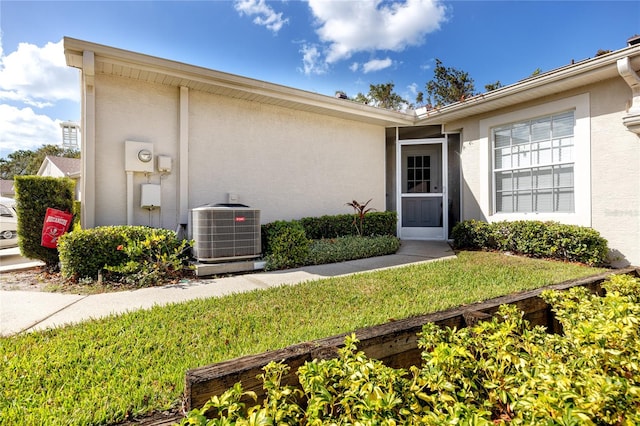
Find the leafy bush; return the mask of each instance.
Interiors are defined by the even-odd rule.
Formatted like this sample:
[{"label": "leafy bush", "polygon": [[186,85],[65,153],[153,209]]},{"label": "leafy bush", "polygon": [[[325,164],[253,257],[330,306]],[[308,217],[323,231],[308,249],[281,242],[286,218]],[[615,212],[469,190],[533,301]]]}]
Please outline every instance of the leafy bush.
[{"label": "leafy bush", "polygon": [[146,235],[144,239],[138,240],[127,237],[124,245],[118,246],[117,250],[123,251],[127,256],[126,262],[115,266],[106,265],[105,269],[111,273],[110,279],[128,284],[133,284],[139,287],[143,287],[165,282],[178,276],[185,267],[188,251],[190,247],[189,240],[178,240],[175,235],[156,229],[151,229]]},{"label": "leafy bush", "polygon": [[[492,319],[464,329],[441,328],[432,323],[425,325],[418,341],[422,354],[422,367],[411,366],[409,371],[391,368],[357,351],[355,336],[348,336],[337,358],[307,362],[298,369],[299,387],[281,384],[281,377],[290,367],[272,362],[265,367],[262,377],[266,394],[265,403],[247,408],[241,401],[242,395],[255,396],[237,384],[221,396],[212,398],[201,410],[192,410],[181,425],[266,424],[366,424],[389,425],[402,424],[425,425],[459,424],[488,425],[501,424],[624,425],[639,424],[640,420],[640,315],[640,279],[627,276],[619,276],[604,284],[607,297],[599,297],[578,286],[566,292],[546,291],[542,296],[552,307],[563,327],[565,335],[548,334],[543,327],[531,327],[515,305],[503,305]],[[206,419],[205,414],[216,414],[214,419]]]},{"label": "leafy bush", "polygon": [[318,218],[306,218],[299,221],[276,221],[262,226],[262,238],[267,270],[285,269],[309,265],[316,265],[384,255],[395,253],[399,247],[399,241],[395,236],[385,235],[373,237],[357,237],[350,234],[343,236],[331,238],[309,239],[304,227],[304,223],[313,227],[317,230],[339,229],[336,224],[349,225],[344,228],[352,227],[353,215],[341,215],[339,216],[325,216]]},{"label": "leafy bush", "polygon": [[352,235],[354,229],[352,224],[353,220],[353,215],[343,214],[341,215],[326,215],[318,217],[306,217],[299,220],[299,221],[305,230],[307,237],[313,240],[318,240],[324,238],[334,238],[347,235]]},{"label": "leafy bush", "polygon": [[139,279],[147,275],[153,276],[173,270],[178,270],[185,256],[188,242],[178,239],[174,231],[163,229],[150,228],[142,226],[105,226],[90,229],[80,230],[66,234],[60,238],[58,247],[60,254],[62,276],[74,279],[90,278],[94,280],[98,278],[98,274],[106,268],[115,273],[130,275],[132,279]]},{"label": "leafy bush", "polygon": [[26,257],[43,261],[48,269],[57,271],[59,259],[58,250],[41,246],[42,231],[47,208],[54,208],[62,211],[73,212],[75,182],[71,179],[36,176],[16,176],[15,182],[16,202],[16,209],[18,217],[18,242],[21,254]]},{"label": "leafy bush", "polygon": [[363,237],[346,236],[332,239],[326,239],[316,240],[311,243],[309,254],[306,260],[306,264],[320,265],[321,264],[334,263],[357,259],[386,255],[395,253],[400,246],[400,242],[398,238],[391,236]]},{"label": "leafy bush", "polygon": [[313,264],[323,264],[396,253],[400,243],[395,236],[397,214],[393,212],[368,212],[362,216],[363,222],[358,222],[360,227],[365,227],[367,237],[355,237],[358,233],[354,223],[354,215],[345,214],[332,216],[310,217],[289,221],[278,221],[262,225],[262,249],[265,256],[267,270],[284,269]]},{"label": "leafy bush", "polygon": [[263,234],[264,250],[267,270],[284,269],[299,266],[304,264],[309,253],[309,241],[306,236],[305,230],[298,221],[278,221],[262,226]]},{"label": "leafy bush", "polygon": [[[358,235],[353,223],[354,221],[354,215],[350,214],[342,214],[340,215],[328,215],[317,217],[306,217],[299,220],[305,230],[307,237],[314,240],[335,238],[343,236]],[[386,235],[395,236],[397,223],[397,212],[368,212],[364,217],[363,222],[364,236]]]},{"label": "leafy bush", "polygon": [[461,249],[475,249],[488,248],[493,245],[492,238],[491,224],[473,219],[457,223],[452,230],[452,237],[454,241],[454,247]]},{"label": "leafy bush", "polygon": [[485,249],[506,251],[536,257],[554,258],[563,260],[580,262],[592,265],[604,264],[608,253],[607,241],[598,234],[594,229],[572,225],[566,225],[555,222],[527,221],[499,222],[489,223],[473,220],[461,222],[454,227],[452,233],[455,247],[459,249]]}]

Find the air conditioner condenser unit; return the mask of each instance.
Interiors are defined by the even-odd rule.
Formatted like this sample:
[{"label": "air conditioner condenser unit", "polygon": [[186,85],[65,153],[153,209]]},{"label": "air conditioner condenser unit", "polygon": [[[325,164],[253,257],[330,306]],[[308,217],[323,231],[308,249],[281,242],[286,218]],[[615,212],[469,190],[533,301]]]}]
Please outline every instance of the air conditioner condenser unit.
[{"label": "air conditioner condenser unit", "polygon": [[189,219],[189,236],[193,241],[193,257],[201,262],[223,262],[236,260],[257,258],[261,256],[261,239],[260,210],[253,209],[243,205],[233,204],[210,204],[191,209]]}]

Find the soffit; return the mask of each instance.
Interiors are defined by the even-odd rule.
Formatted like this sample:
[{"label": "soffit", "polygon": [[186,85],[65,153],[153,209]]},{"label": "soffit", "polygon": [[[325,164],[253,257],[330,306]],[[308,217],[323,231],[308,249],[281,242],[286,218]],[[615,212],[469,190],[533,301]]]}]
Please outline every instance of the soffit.
[{"label": "soffit", "polygon": [[83,51],[90,51],[94,53],[95,62],[94,69],[95,74],[112,75],[157,84],[179,87],[187,87],[193,90],[239,99],[315,113],[384,126],[411,125],[415,119],[415,114],[393,111],[372,107],[351,101],[318,94],[288,87],[186,64],[65,37],[64,41],[67,66],[83,69]]}]

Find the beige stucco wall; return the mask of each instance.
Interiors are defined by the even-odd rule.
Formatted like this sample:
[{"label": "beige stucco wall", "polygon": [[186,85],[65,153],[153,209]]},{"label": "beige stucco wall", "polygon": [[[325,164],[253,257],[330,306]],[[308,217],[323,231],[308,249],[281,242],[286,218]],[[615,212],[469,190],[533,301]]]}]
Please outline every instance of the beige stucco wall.
[{"label": "beige stucco wall", "polygon": [[462,135],[462,219],[499,220],[492,216],[489,201],[491,186],[490,166],[491,156],[480,142],[482,138],[489,138],[488,134],[480,135],[480,121],[521,110],[538,107],[572,97],[583,95],[588,95],[590,151],[590,209],[587,224],[600,232],[608,240],[616,266],[630,263],[640,266],[640,137],[628,131],[621,121],[631,98],[631,90],[621,78],[614,78],[589,87],[571,91],[541,100],[532,101],[507,110],[501,110],[446,125],[446,131],[460,130]]},{"label": "beige stucco wall", "polygon": [[189,194],[192,207],[209,203],[226,203],[228,193],[237,193],[240,203],[261,209],[263,222],[312,216],[352,212],[345,204],[355,199],[361,202],[373,199],[370,205],[382,212],[385,208],[385,145],[384,128],[295,110],[192,91],[190,95],[189,138]]},{"label": "beige stucco wall", "polygon": [[[96,185],[95,191],[96,201],[95,225],[127,224],[127,177],[125,171],[125,140],[154,143],[154,155],[163,154],[176,158],[178,151],[177,147],[178,135],[178,89],[173,87],[143,83],[127,79],[107,76],[96,76],[96,141],[95,145],[96,161],[95,167]],[[156,173],[148,175],[136,172],[133,177],[134,211],[134,224],[176,229],[176,172],[163,177]],[[161,195],[162,205],[161,209],[150,212],[140,208],[140,186],[144,183],[162,183]]]},{"label": "beige stucco wall", "polygon": [[[365,201],[372,197],[371,206],[381,211],[385,210],[385,148],[384,127],[335,118],[190,90],[188,96],[188,148],[182,155],[188,156],[188,195],[189,209],[208,203],[226,203],[230,192],[238,194],[239,202],[261,210],[263,223],[281,219],[352,212],[345,204],[352,200]],[[179,223],[178,194],[183,185],[179,184],[180,151],[180,88],[140,82],[118,77],[96,76],[96,225],[126,224],[127,220],[127,176],[124,169],[125,140],[153,143],[154,154],[171,156],[172,160],[172,173],[133,173],[134,224],[175,229]],[[144,183],[161,184],[161,208],[150,212],[140,208],[140,186]]]},{"label": "beige stucco wall", "polygon": [[626,257],[631,264],[640,266],[640,136],[630,132],[621,122],[626,113],[627,102],[631,100],[631,90],[622,79],[614,79],[602,83],[591,88],[591,105],[592,117],[591,121],[592,173],[592,224],[609,242],[610,248]]}]

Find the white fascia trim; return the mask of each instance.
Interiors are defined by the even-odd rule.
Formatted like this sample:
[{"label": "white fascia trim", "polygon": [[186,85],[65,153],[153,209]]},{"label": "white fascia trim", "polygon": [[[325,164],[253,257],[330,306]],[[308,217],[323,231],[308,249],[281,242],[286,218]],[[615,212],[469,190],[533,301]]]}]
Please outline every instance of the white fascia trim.
[{"label": "white fascia trim", "polygon": [[[588,92],[579,95],[504,114],[480,121],[480,158],[481,166],[480,205],[483,215],[489,222],[502,221],[525,220],[555,221],[563,223],[584,226],[591,226],[591,138],[590,115],[590,96]],[[574,179],[575,213],[493,213],[493,189],[491,143],[491,128],[511,123],[563,112],[571,109],[575,110],[576,125],[574,135],[575,144],[574,157]]]}]

